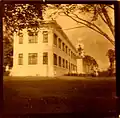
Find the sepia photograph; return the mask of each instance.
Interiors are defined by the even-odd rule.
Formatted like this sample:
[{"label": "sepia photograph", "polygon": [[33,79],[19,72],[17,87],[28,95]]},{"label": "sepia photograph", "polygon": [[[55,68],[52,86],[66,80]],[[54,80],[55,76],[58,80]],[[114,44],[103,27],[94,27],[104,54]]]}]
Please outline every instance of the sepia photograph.
[{"label": "sepia photograph", "polygon": [[[20,115],[43,113],[71,113],[100,114],[116,115],[116,67],[115,44],[115,8],[114,4],[39,4],[19,4],[8,3],[4,4],[3,27],[3,81],[4,103],[4,113],[8,116],[12,114],[23,116]],[[88,114],[87,118],[90,116]]]}]

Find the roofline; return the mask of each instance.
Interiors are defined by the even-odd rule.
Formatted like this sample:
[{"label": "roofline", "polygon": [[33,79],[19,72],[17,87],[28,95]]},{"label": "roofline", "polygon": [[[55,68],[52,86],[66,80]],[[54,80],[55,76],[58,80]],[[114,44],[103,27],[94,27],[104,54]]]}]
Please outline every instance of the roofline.
[{"label": "roofline", "polygon": [[[57,31],[58,29],[62,34],[63,36],[68,42],[72,47],[77,54],[77,51],[75,47],[69,39],[67,35],[65,33],[62,28],[56,21],[57,20],[44,20],[46,21],[42,20],[41,23],[45,24],[49,23],[47,24],[55,24],[55,27],[57,27]],[[56,25],[57,25],[58,26],[56,26]]]}]

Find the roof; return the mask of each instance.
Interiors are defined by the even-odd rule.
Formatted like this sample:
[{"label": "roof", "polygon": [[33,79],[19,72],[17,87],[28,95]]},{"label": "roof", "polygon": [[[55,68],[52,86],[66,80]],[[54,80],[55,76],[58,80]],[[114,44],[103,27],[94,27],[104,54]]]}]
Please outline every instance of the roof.
[{"label": "roof", "polygon": [[43,20],[41,21],[40,22],[40,26],[42,24],[43,25],[47,24],[48,26],[48,24],[54,26],[58,31],[59,29],[59,31],[68,42],[74,50],[76,53],[77,51],[75,47],[72,43],[64,32],[60,25],[54,20]]}]

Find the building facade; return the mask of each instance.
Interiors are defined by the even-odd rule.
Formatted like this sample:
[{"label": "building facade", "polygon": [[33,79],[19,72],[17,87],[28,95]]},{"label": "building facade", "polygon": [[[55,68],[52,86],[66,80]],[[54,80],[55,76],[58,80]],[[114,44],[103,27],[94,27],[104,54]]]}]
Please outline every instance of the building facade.
[{"label": "building facade", "polygon": [[38,29],[32,30],[34,29],[23,29],[23,30],[16,33],[14,33],[13,61],[13,67],[11,73],[12,76],[52,76],[52,77],[56,76],[60,76],[65,74],[74,72],[77,73],[77,53],[76,49],[72,44],[68,38],[65,34],[60,26],[54,21],[42,21],[41,25],[40,23],[40,28]]}]

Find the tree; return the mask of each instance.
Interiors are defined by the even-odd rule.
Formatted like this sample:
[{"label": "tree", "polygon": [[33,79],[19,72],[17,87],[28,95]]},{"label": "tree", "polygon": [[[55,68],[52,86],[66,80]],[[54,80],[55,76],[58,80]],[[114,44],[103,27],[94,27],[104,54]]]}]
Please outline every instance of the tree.
[{"label": "tree", "polygon": [[4,64],[3,62],[4,68],[5,68],[7,64],[10,68],[12,66],[12,62],[13,48],[13,33],[14,31],[18,32],[16,31],[21,30],[24,28],[35,28],[40,26],[39,24],[40,20],[42,20],[43,19],[42,14],[42,10],[44,9],[45,5],[41,4],[4,4],[4,8],[3,25],[3,47],[4,55],[3,53],[4,59]]},{"label": "tree", "polygon": [[94,71],[95,66],[97,69],[98,67],[98,65],[96,61],[92,56],[86,55],[85,55],[83,59],[84,64],[87,68],[89,74],[90,71]]},{"label": "tree", "polygon": [[[113,5],[109,4],[60,4],[50,5],[50,4],[48,5],[50,10],[55,10],[48,16],[51,17],[61,15],[65,15],[67,16],[78,23],[79,24],[80,24],[98,33],[103,36],[108,40],[114,45],[115,45],[115,41],[114,38],[115,34],[114,25],[112,22],[113,19],[110,16],[110,12],[109,12],[110,10],[114,11],[114,9]],[[104,25],[108,27],[110,31],[113,36],[113,38],[111,38],[111,36],[106,32],[104,30],[97,22],[98,20],[102,20],[104,24]],[[88,17],[83,17],[86,16]]]},{"label": "tree", "polygon": [[115,50],[111,49],[109,49],[106,55],[108,56],[109,61],[110,65],[108,69],[111,75],[113,73],[114,69],[115,57]]}]

